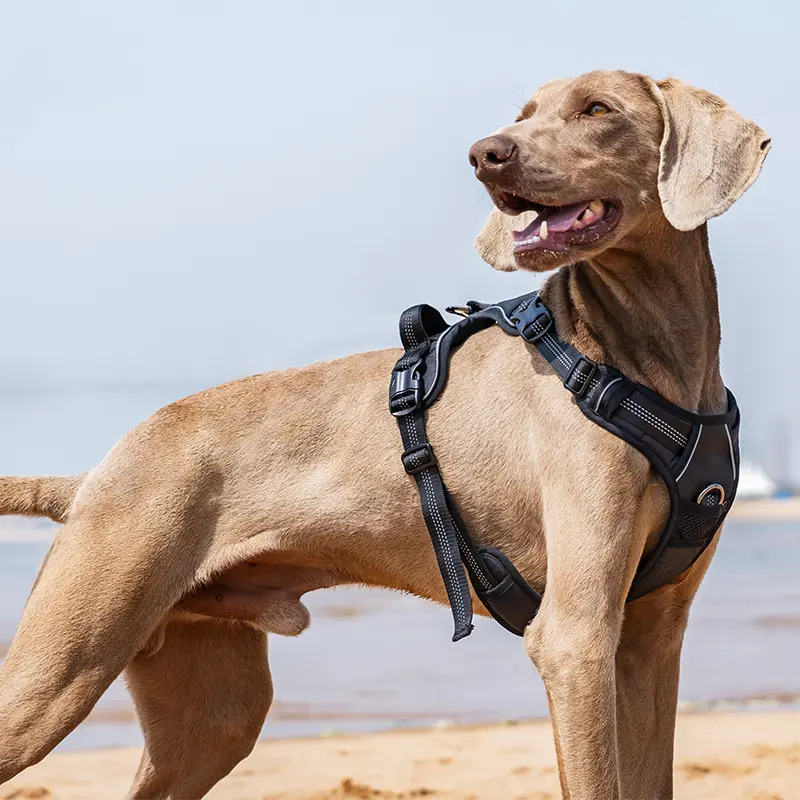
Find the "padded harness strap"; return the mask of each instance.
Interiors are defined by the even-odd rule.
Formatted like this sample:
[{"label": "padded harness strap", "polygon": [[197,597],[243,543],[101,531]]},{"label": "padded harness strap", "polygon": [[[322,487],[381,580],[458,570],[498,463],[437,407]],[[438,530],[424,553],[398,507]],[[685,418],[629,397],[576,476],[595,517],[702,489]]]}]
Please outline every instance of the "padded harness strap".
[{"label": "padded harness strap", "polygon": [[609,366],[596,364],[558,336],[552,315],[536,293],[489,305],[471,301],[464,307],[447,309],[465,318],[449,327],[437,310],[427,305],[413,306],[400,317],[400,333],[405,352],[392,371],[390,411],[397,418],[404,446],[402,461],[406,472],[415,477],[425,518],[455,620],[454,642],[472,631],[472,605],[464,567],[479,598],[496,620],[508,630],[521,635],[538,610],[542,596],[529,585],[503,553],[489,546],[475,546],[443,481],[431,443],[427,439],[424,413],[445,387],[452,351],[468,337],[494,324],[536,347],[557,373],[585,416],[641,451],[659,472],[670,494],[670,516],[657,546],[640,564],[627,600],[632,600],[675,579],[694,562],[713,539],[733,501],[738,481],[738,408],[730,392],[727,414],[699,416],[683,410]]}]

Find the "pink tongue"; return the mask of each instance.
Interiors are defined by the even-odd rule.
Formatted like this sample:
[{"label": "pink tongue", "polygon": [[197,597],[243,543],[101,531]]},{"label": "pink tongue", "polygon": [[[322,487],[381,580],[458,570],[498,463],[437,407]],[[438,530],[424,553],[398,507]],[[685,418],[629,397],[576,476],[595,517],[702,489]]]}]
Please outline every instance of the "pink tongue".
[{"label": "pink tongue", "polygon": [[562,207],[552,211],[548,210],[539,215],[534,221],[523,230],[513,232],[514,241],[521,241],[539,234],[542,223],[547,220],[548,232],[563,232],[569,230],[574,222],[587,207],[590,203],[578,203],[568,206]]}]

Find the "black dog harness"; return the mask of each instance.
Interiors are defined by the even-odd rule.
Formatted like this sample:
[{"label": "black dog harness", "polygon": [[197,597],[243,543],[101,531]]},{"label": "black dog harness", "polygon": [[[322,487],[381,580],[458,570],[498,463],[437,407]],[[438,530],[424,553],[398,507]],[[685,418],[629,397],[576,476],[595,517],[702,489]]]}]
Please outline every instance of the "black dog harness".
[{"label": "black dog harness", "polygon": [[474,543],[443,481],[433,449],[426,435],[425,412],[445,389],[452,352],[470,336],[495,324],[537,348],[558,374],[585,416],[642,452],[661,475],[669,492],[671,506],[668,520],[655,548],[640,564],[628,596],[629,602],[677,578],[701,555],[719,529],[735,497],[739,469],[739,413],[734,396],[728,391],[728,412],[721,415],[696,415],[672,404],[648,388],[634,382],[612,367],[595,363],[557,336],[553,317],[536,293],[490,305],[470,301],[466,307],[446,309],[465,317],[450,327],[436,309],[424,304],[407,309],[400,318],[400,334],[405,353],[392,370],[389,409],[397,419],[404,447],[402,462],[406,472],[415,477],[424,514],[455,621],[454,642],[472,632],[472,607],[467,575],[482,603],[499,623],[519,636],[538,611],[542,596],[529,585],[507,557],[498,549]]}]

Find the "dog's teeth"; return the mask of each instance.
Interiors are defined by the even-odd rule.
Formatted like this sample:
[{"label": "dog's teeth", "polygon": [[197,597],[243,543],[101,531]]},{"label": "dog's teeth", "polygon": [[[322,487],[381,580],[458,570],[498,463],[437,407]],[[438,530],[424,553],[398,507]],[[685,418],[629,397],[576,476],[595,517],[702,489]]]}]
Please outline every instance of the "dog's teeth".
[{"label": "dog's teeth", "polygon": [[602,212],[604,205],[602,200],[596,200],[591,201],[588,208],[592,212],[592,216],[596,215]]},{"label": "dog's teeth", "polygon": [[534,236],[531,241],[531,243],[535,243],[540,241],[541,240],[540,236]]},{"label": "dog's teeth", "polygon": [[546,240],[548,236],[547,220],[542,222],[539,235],[542,240]]}]

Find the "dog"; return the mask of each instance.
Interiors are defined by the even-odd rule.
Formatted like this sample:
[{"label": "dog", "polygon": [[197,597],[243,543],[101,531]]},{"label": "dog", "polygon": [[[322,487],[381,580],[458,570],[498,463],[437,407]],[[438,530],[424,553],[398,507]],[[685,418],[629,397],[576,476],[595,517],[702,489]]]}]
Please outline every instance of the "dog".
[{"label": "dog", "polygon": [[[39,760],[83,720],[113,680],[123,672],[144,730],[145,746],[130,798],[199,798],[253,749],[273,696],[266,646],[268,634],[299,635],[310,622],[301,595],[319,588],[355,583],[404,590],[441,603],[446,597],[412,481],[400,466],[401,439],[387,408],[387,382],[398,353],[396,348],[234,381],[168,405],[126,435],[94,470],[72,478],[0,478],[0,513],[48,516],[64,523],[47,555],[0,673],[0,784]],[[585,418],[539,353],[495,328],[471,339],[455,354],[447,391],[429,412],[428,429],[448,485],[473,536],[504,551],[545,599],[524,634],[524,647],[545,681],[552,718],[563,796],[574,800],[672,797],[672,755],[681,645],[690,605],[713,554],[714,544],[678,580],[626,605],[636,566],[660,536],[669,508],[668,492],[643,455]],[[470,162],[496,205],[476,243],[481,256],[498,270],[554,271],[541,292],[562,336],[594,361],[612,365],[677,405],[702,413],[724,412],[727,398],[719,370],[720,321],[706,222],[731,206],[757,178],[771,143],[765,132],[717,97],[673,79],[657,82],[638,74],[612,70],[548,83],[529,100],[515,122],[471,147]],[[539,212],[578,203],[586,206],[569,230],[542,230],[534,243],[513,238]]]}]

